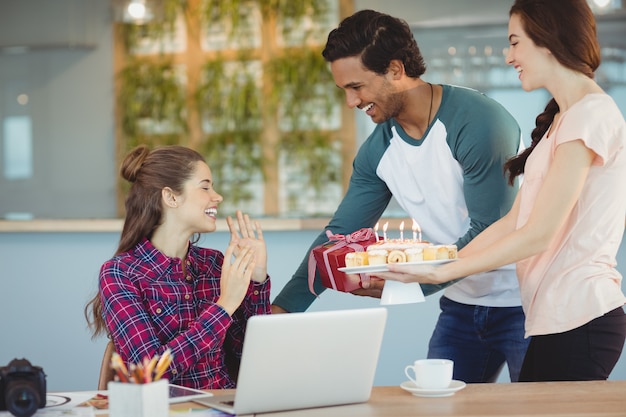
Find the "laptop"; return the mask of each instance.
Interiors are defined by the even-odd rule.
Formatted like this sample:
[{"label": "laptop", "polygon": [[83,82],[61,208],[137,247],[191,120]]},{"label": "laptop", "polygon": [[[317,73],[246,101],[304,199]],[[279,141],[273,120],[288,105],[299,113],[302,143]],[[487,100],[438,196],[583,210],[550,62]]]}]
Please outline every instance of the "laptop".
[{"label": "laptop", "polygon": [[252,316],[249,320],[245,335],[237,386],[234,394],[195,399],[193,401],[230,414],[250,414],[367,402],[371,393],[387,316],[386,308],[361,309]]}]

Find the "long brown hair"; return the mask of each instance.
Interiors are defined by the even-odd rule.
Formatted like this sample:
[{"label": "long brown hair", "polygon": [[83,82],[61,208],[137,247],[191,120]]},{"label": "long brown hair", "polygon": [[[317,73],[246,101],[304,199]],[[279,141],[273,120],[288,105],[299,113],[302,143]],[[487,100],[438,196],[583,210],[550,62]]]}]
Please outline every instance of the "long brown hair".
[{"label": "long brown hair", "polygon": [[[182,193],[184,184],[192,176],[198,160],[204,162],[202,155],[192,149],[181,146],[166,146],[158,148],[152,151],[145,145],[140,145],[129,152],[123,161],[120,170],[120,175],[132,184],[125,202],[126,215],[116,255],[129,251],[139,243],[144,237],[150,239],[155,229],[161,224],[163,212],[161,200],[161,192],[163,188],[168,187],[178,194]],[[102,315],[102,306],[99,291],[87,304],[84,311],[87,322],[95,337],[106,332],[105,324]]]},{"label": "long brown hair", "polygon": [[[597,37],[595,19],[589,6],[585,0],[516,0],[510,10],[510,16],[515,15],[519,16],[525,32],[537,46],[547,48],[559,63],[568,68],[581,73],[593,79],[595,70],[599,67],[601,61],[600,48]],[[508,160],[504,165],[504,170],[509,172],[509,183],[513,184],[515,177],[524,173],[524,167],[527,159],[548,129],[560,107],[553,97],[548,103],[543,112],[536,117],[536,126],[531,134],[531,145],[518,155]]]}]

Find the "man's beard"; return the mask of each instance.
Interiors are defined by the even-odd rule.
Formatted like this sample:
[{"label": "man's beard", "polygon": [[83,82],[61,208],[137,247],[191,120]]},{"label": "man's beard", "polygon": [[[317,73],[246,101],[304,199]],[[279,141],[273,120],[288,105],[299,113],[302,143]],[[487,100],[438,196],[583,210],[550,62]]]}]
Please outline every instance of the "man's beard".
[{"label": "man's beard", "polygon": [[392,92],[388,92],[387,97],[383,102],[384,109],[385,109],[382,113],[383,119],[380,123],[386,122],[387,121],[398,116],[404,109],[404,104],[405,100],[406,92]]}]

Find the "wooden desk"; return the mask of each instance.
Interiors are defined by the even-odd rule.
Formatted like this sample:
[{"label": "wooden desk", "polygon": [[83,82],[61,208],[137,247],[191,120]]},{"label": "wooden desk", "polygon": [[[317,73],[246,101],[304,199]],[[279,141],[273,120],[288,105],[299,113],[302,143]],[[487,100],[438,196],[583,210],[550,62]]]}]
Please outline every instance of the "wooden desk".
[{"label": "wooden desk", "polygon": [[[398,417],[433,416],[473,416],[477,417],[496,416],[584,416],[588,417],[601,416],[626,416],[626,381],[592,381],[588,382],[560,382],[526,383],[471,384],[451,397],[435,398],[426,398],[416,397],[396,386],[382,387],[374,387],[370,400],[366,403],[350,405],[261,414],[264,417]],[[188,409],[190,405],[180,404],[176,408]],[[217,394],[221,391],[211,391]]]}]

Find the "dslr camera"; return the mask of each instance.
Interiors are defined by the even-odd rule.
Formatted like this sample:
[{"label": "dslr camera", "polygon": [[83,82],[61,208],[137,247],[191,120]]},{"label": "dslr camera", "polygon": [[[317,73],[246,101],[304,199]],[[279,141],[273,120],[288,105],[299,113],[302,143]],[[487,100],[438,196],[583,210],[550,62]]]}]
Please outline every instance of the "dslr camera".
[{"label": "dslr camera", "polygon": [[0,410],[6,410],[17,417],[29,417],[36,413],[37,409],[45,407],[46,403],[46,376],[42,368],[38,366],[32,366],[30,362],[24,358],[20,359],[15,358],[8,365],[0,368]]}]

